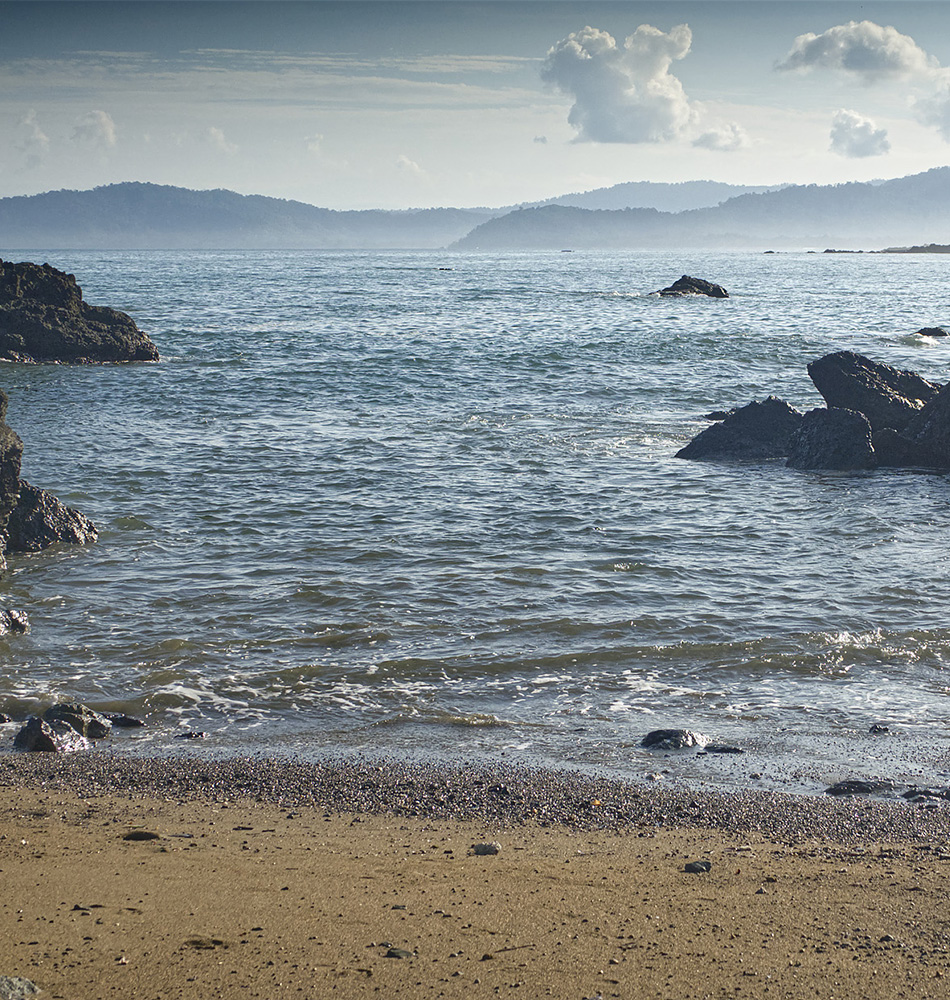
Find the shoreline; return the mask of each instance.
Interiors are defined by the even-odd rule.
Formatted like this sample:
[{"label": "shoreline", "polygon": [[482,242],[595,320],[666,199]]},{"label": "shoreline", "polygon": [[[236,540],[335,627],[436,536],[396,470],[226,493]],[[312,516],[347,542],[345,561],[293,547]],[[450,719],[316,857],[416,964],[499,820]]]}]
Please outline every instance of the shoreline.
[{"label": "shoreline", "polygon": [[[131,760],[99,753],[64,757],[37,754],[0,758],[0,997],[5,976],[22,977],[42,990],[37,1000],[216,998],[462,998],[509,996],[568,1000],[805,997],[944,997],[950,972],[944,886],[950,870],[950,811],[895,803],[646,787],[564,773],[462,764],[452,767],[347,759],[314,766],[267,761]],[[685,865],[706,861],[710,870],[691,874]],[[483,854],[475,845],[493,842],[498,853]]]}]

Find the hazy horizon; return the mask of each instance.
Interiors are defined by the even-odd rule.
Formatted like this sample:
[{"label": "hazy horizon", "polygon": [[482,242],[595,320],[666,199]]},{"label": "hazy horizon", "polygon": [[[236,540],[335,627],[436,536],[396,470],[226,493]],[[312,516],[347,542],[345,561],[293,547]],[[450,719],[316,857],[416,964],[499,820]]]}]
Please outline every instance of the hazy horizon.
[{"label": "hazy horizon", "polygon": [[0,150],[0,197],[133,181],[279,197],[336,209],[506,206],[637,181],[674,182],[709,180],[741,185],[828,184],[902,177],[950,162],[950,5],[904,0],[837,3],[713,0],[680,3],[523,0],[407,2],[234,2],[110,2],[2,2],[5,27],[0,40],[0,113],[9,139]]}]

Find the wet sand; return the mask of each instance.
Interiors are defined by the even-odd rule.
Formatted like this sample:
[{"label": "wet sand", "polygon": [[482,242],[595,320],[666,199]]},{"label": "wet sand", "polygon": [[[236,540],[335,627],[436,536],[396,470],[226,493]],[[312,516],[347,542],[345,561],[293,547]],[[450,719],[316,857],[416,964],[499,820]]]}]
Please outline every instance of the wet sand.
[{"label": "wet sand", "polygon": [[[128,761],[99,751],[67,758],[23,754],[0,759],[0,975],[23,977],[62,1000],[101,998],[548,997],[577,998],[945,997],[950,994],[950,927],[944,888],[950,871],[950,810],[893,803],[661,789],[518,768],[429,766],[353,761],[311,765],[238,761]],[[707,873],[686,873],[686,862],[709,860]],[[475,854],[473,844],[498,842],[495,855]]]}]

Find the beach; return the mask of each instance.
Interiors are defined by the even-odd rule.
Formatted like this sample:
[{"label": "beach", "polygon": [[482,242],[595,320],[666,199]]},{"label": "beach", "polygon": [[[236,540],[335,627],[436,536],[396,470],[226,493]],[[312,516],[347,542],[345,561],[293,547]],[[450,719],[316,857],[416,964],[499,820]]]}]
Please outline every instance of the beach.
[{"label": "beach", "polygon": [[[68,757],[21,755],[0,759],[0,974],[30,980],[50,998],[293,997],[716,997],[944,997],[950,976],[944,884],[950,868],[950,810],[902,803],[634,785],[574,774],[494,765],[438,765],[345,758],[314,765],[280,761],[172,759],[133,760],[99,752]],[[686,864],[707,860],[709,871],[687,872]]]}]

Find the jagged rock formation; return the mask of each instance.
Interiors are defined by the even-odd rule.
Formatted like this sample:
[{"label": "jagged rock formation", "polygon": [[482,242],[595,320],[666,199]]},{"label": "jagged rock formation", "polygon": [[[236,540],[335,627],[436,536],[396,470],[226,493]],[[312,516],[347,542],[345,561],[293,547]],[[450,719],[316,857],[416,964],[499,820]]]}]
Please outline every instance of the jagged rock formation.
[{"label": "jagged rock formation", "polygon": [[83,301],[82,292],[74,277],[45,264],[0,262],[0,359],[11,361],[87,363],[159,360],[158,350],[148,336],[139,330],[130,316],[111,308],[89,305]]},{"label": "jagged rock formation", "polygon": [[13,552],[35,552],[61,541],[77,544],[83,544],[96,541],[99,533],[91,520],[78,511],[63,504],[53,495],[30,485],[26,480],[20,480],[19,496],[16,505],[10,515],[7,527],[8,537],[7,550]]},{"label": "jagged rock formation", "polygon": [[856,470],[874,468],[877,464],[871,436],[871,427],[865,415],[853,410],[835,407],[827,409],[814,409],[805,414],[800,426],[792,438],[787,463],[788,467],[802,469]]},{"label": "jagged rock formation", "polygon": [[789,453],[791,437],[798,429],[803,418],[802,413],[776,397],[772,396],[761,402],[753,402],[726,415],[721,422],[715,423],[703,431],[677,453],[676,457],[685,459],[715,461],[758,461],[786,457]]}]

